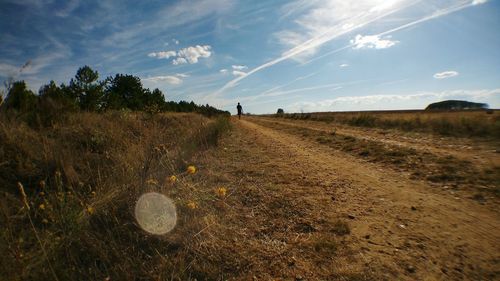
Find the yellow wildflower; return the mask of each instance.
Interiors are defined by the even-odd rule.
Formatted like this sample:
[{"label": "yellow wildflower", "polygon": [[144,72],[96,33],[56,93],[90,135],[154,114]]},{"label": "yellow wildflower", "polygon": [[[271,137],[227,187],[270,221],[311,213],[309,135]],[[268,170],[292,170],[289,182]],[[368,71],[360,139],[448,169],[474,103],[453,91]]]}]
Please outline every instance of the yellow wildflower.
[{"label": "yellow wildflower", "polygon": [[41,210],[45,210],[45,206],[43,203],[39,205],[39,209]]},{"label": "yellow wildflower", "polygon": [[92,206],[88,206],[86,209],[86,210],[90,215],[94,214],[95,210]]},{"label": "yellow wildflower", "polygon": [[227,189],[224,187],[220,187],[216,189],[216,194],[221,197],[225,197],[227,192]]},{"label": "yellow wildflower", "polygon": [[175,183],[177,181],[177,177],[174,175],[173,175],[169,177],[169,181],[172,183]]},{"label": "yellow wildflower", "polygon": [[196,167],[193,165],[191,165],[187,167],[187,173],[192,174],[194,174],[196,171]]},{"label": "yellow wildflower", "polygon": [[157,185],[158,183],[159,182],[155,179],[151,178],[152,179],[149,179],[145,182],[148,184],[153,185]]},{"label": "yellow wildflower", "polygon": [[196,209],[198,207],[196,203],[192,201],[191,201],[187,203],[187,207],[191,209]]}]

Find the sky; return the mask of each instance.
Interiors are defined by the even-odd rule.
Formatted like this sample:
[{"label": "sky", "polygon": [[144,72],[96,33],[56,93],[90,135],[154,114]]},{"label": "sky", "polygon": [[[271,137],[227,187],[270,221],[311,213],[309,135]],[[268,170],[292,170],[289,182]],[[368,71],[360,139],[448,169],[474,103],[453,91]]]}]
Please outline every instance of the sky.
[{"label": "sky", "polygon": [[35,92],[50,80],[67,84],[79,67],[87,65],[99,72],[100,80],[118,73],[137,75],[145,87],[161,89],[167,100],[192,100],[198,104],[209,104],[235,113],[237,101],[242,104],[244,112],[257,114],[274,113],[280,108],[287,112],[423,109],[430,103],[450,99],[456,99],[488,103],[491,108],[500,108],[500,0],[300,0],[286,1],[218,0],[142,1],[110,0],[105,1],[81,0],[0,0],[0,82],[12,78],[26,81]]}]

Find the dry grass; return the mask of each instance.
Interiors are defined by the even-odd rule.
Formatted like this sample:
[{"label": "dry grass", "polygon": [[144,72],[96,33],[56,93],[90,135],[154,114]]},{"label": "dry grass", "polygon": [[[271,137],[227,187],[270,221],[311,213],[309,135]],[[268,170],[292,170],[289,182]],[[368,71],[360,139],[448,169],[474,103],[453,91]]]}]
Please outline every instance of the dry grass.
[{"label": "dry grass", "polygon": [[467,190],[488,192],[496,196],[500,195],[500,169],[497,167],[482,170],[475,167],[469,161],[458,159],[452,156],[440,156],[410,148],[399,146],[393,146],[370,140],[358,138],[350,135],[344,135],[336,132],[332,133],[305,128],[295,127],[281,123],[269,122],[257,119],[253,122],[259,124],[314,140],[321,145],[326,145],[350,154],[354,156],[363,158],[370,162],[381,163],[397,170],[407,171],[411,173],[411,177],[426,180],[435,183],[451,185],[456,189],[460,187]]},{"label": "dry grass", "polygon": [[479,137],[487,137],[500,138],[500,111],[496,110],[490,111],[479,110],[475,111],[416,111],[392,111],[370,112],[325,112],[301,114],[294,114],[276,115],[276,117],[281,117],[295,119],[305,119],[310,120],[336,123],[362,127],[375,127],[387,129],[396,129],[406,131],[411,131],[431,133],[448,136]]},{"label": "dry grass", "polygon": [[[199,258],[204,247],[197,234],[213,221],[213,214],[217,207],[214,203],[224,199],[224,195],[215,192],[213,187],[203,189],[197,188],[202,180],[197,172],[192,174],[186,170],[198,153],[216,144],[219,137],[228,127],[227,119],[211,120],[195,114],[161,114],[155,115],[121,112],[113,112],[104,114],[82,113],[72,115],[48,128],[34,129],[21,122],[3,119],[0,125],[0,224],[0,275],[7,280],[81,280],[121,280],[154,279],[163,280],[210,279],[210,262]],[[134,204],[139,195],[148,191],[160,192],[172,198],[177,203],[178,225],[168,237],[159,237],[147,234],[139,228],[133,216]],[[26,205],[17,186],[18,182],[22,184],[26,193]],[[197,205],[192,209],[191,201]]]}]

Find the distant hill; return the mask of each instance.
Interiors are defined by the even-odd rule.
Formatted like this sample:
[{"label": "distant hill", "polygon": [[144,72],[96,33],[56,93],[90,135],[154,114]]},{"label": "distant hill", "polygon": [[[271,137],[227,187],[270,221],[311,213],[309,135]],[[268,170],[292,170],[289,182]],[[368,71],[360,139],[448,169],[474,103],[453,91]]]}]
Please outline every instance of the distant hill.
[{"label": "distant hill", "polygon": [[445,100],[447,101],[443,101],[434,103],[428,105],[425,110],[450,110],[471,109],[486,109],[488,108],[488,104],[471,102],[458,100]]}]

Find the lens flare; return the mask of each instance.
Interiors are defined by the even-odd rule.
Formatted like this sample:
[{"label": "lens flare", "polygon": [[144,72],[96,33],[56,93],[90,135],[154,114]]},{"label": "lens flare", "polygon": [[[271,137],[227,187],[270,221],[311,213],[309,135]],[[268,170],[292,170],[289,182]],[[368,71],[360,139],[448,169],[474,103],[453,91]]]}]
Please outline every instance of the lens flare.
[{"label": "lens flare", "polygon": [[174,202],[169,198],[162,194],[152,192],[141,195],[139,199],[137,200],[135,208],[135,216],[138,223],[142,229],[150,233],[157,235],[165,234],[173,230],[176,224],[177,218],[176,210]]}]

